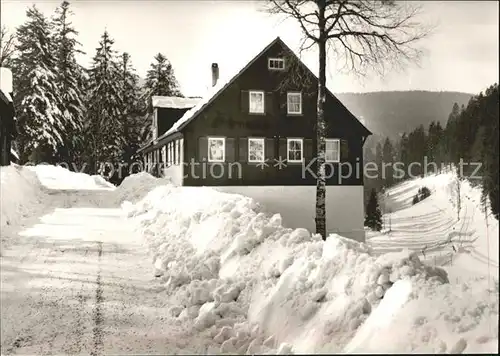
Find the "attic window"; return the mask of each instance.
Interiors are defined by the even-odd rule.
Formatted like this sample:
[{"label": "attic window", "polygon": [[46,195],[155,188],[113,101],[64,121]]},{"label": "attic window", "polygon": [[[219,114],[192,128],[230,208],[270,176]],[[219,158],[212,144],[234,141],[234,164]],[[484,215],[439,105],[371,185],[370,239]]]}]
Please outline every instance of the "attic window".
[{"label": "attic window", "polygon": [[283,58],[269,58],[268,61],[268,69],[273,70],[284,70],[285,68],[285,63]]}]

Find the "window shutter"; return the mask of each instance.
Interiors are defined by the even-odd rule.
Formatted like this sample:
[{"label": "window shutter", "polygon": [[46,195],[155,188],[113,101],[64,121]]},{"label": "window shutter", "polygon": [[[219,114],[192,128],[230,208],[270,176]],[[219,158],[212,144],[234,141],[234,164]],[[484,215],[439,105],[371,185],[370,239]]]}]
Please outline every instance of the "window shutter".
[{"label": "window shutter", "polygon": [[273,109],[273,92],[266,92],[265,99],[265,113],[268,114],[273,114],[274,110]]},{"label": "window shutter", "polygon": [[228,162],[235,162],[235,139],[233,138],[226,138],[225,141],[225,161]]},{"label": "window shutter", "polygon": [[247,162],[248,160],[248,141],[246,137],[239,139],[239,161],[242,162]]},{"label": "window shutter", "polygon": [[207,161],[208,159],[208,138],[206,137],[200,137],[198,141],[198,153],[199,151],[198,160],[200,162]]},{"label": "window shutter", "polygon": [[249,91],[247,90],[241,90],[241,112],[246,113],[250,112],[249,111]]},{"label": "window shutter", "polygon": [[274,163],[275,153],[275,140],[272,138],[266,138],[265,141],[265,159],[268,159],[268,163]]},{"label": "window shutter", "polygon": [[348,142],[349,141],[341,139],[343,140],[340,140],[340,159],[341,161],[345,161],[348,160],[349,156],[349,153]]},{"label": "window shutter", "polygon": [[288,107],[287,96],[287,92],[284,92],[280,94],[280,110],[281,114],[286,115],[287,113]]},{"label": "window shutter", "polygon": [[304,139],[304,157],[305,161],[309,161],[313,159],[313,140],[311,139]]},{"label": "window shutter", "polygon": [[287,152],[287,139],[285,138],[280,138],[279,141],[279,146],[278,159],[280,156],[282,161],[283,160],[288,159]]}]

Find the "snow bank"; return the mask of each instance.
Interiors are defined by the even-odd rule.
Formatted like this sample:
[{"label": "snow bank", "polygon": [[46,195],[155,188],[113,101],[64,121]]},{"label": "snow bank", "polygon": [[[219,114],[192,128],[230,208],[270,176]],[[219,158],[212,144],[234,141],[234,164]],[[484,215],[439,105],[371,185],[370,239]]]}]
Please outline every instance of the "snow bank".
[{"label": "snow bank", "polygon": [[[486,328],[491,316],[498,315],[498,308],[471,296],[466,302],[458,296],[464,285],[451,288],[445,270],[423,264],[415,253],[409,251],[373,256],[368,246],[333,234],[326,241],[304,229],[283,228],[279,214],[271,215],[263,213],[262,207],[249,197],[219,192],[209,188],[164,186],[144,175],[129,178],[141,195],[147,190],[148,182],[158,186],[145,195],[143,199],[127,207],[129,217],[135,219],[149,246],[156,275],[162,277],[172,319],[164,321],[178,326],[203,338],[207,353],[307,353],[370,350],[378,352],[409,352],[417,348],[423,352],[464,347],[465,351],[481,349],[481,345],[491,348],[498,332],[498,327]],[[406,333],[416,338],[400,337],[396,343],[378,342],[380,329],[388,336]],[[474,317],[463,317],[455,324],[448,319],[457,312]],[[446,330],[444,340],[438,333]],[[431,307],[434,303],[439,304],[439,310]],[[401,319],[406,327],[400,328]]]},{"label": "snow bank", "polygon": [[10,164],[12,165],[0,167],[1,181],[0,188],[1,210],[0,208],[1,218],[1,227],[14,224],[21,218],[31,215],[31,213],[41,202],[44,195],[43,188],[35,173],[31,170],[21,166]]},{"label": "snow bank", "polygon": [[15,234],[15,225],[22,219],[35,215],[38,210],[43,206],[46,195],[43,188],[34,172],[21,166],[12,164],[8,166],[1,166],[0,169],[1,180],[0,185],[0,221],[1,241],[2,249],[6,245]]},{"label": "snow bank", "polygon": [[67,169],[61,166],[45,165],[38,165],[36,166],[26,167],[34,172],[35,172],[42,184],[49,189],[68,190],[76,189],[81,190],[111,190],[115,188],[115,186],[107,181],[100,175],[89,175],[84,173],[74,172]]},{"label": "snow bank", "polygon": [[146,172],[142,172],[135,174],[133,174],[125,178],[117,188],[115,194],[116,203],[121,204],[126,202],[130,203],[134,203],[140,200],[152,189],[157,186],[170,184],[170,180],[167,178],[157,178]]}]

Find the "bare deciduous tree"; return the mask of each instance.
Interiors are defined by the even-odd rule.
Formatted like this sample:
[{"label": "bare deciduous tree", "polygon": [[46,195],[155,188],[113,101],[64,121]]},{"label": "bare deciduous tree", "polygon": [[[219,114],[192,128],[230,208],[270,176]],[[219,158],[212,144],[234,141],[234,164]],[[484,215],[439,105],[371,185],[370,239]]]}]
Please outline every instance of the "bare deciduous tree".
[{"label": "bare deciduous tree", "polygon": [[327,45],[336,63],[343,63],[342,69],[360,76],[364,75],[369,71],[375,71],[382,76],[389,67],[403,69],[406,64],[417,61],[422,54],[421,50],[415,47],[415,43],[430,33],[430,28],[425,28],[417,19],[420,8],[411,3],[388,0],[360,0],[356,1],[342,0],[270,0],[266,11],[275,14],[280,14],[297,20],[304,35],[300,47],[301,52],[317,45],[319,56],[318,92],[317,97],[317,175],[316,206],[316,232],[326,239],[326,217],[325,138],[326,127],[324,110],[326,99],[326,77]]},{"label": "bare deciduous tree", "polygon": [[0,33],[0,67],[8,67],[10,63],[9,63],[13,56],[15,49],[15,33],[9,33],[6,27],[2,26]]}]

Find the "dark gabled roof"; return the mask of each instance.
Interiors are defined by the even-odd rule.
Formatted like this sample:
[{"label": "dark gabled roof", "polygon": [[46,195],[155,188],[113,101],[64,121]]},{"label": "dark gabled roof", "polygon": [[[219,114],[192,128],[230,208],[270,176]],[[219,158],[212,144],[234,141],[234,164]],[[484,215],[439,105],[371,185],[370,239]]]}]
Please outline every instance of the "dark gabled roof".
[{"label": "dark gabled roof", "polygon": [[198,103],[198,104],[184,114],[172,127],[159,137],[159,139],[166,137],[174,133],[179,131],[195,118],[204,108],[210,104],[230,85],[265,52],[274,44],[282,40],[278,37],[269,44],[241,68],[232,75],[228,76],[225,81],[219,80],[217,84],[210,89],[209,93],[202,98]]},{"label": "dark gabled roof", "polygon": [[[225,81],[219,81],[217,85],[212,88],[194,107],[189,110],[168,130],[156,140],[160,140],[173,134],[178,132],[193,120],[209,105],[249,67],[259,58],[272,46],[277,43],[279,43],[288,51],[295,56],[298,60],[315,79],[318,80],[318,78],[279,37],[277,37],[234,74],[227,77]],[[357,125],[366,136],[371,135],[371,133],[340,101],[327,87],[327,93],[333,98],[334,102],[340,106],[345,112],[349,118],[356,121]]]}]

